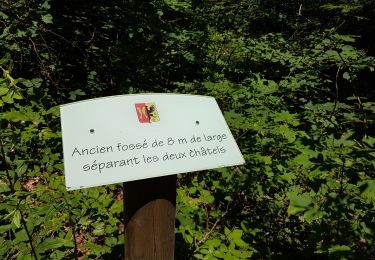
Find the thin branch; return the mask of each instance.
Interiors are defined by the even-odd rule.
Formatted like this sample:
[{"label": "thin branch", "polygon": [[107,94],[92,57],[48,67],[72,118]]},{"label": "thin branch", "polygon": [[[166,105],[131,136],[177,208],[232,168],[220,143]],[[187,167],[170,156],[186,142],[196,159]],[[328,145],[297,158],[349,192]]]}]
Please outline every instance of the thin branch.
[{"label": "thin branch", "polygon": [[222,213],[222,214],[219,219],[217,219],[210,230],[211,231],[209,231],[204,235],[203,239],[202,239],[196,243],[195,244],[196,248],[197,247],[203,244],[210,236],[214,231],[216,227],[219,223],[225,216],[228,213],[229,203],[227,205],[226,211]]},{"label": "thin branch", "polygon": [[29,39],[32,43],[34,51],[35,52],[40,63],[43,64],[43,61],[40,56],[37,50],[36,45],[33,40],[29,37]]},{"label": "thin branch", "polygon": [[84,43],[86,44],[84,45],[87,45],[93,41],[96,31],[96,27],[95,27],[90,39]]},{"label": "thin branch", "polygon": [[81,51],[82,55],[86,57],[88,55],[86,55],[84,50],[75,44],[73,43],[75,42],[70,41],[63,36],[59,34],[47,29],[43,29],[43,32],[47,32],[59,38],[73,47],[79,49]]},{"label": "thin branch", "polygon": [[322,75],[328,78],[330,77],[329,75],[321,71],[313,66],[309,64],[304,61],[303,62],[303,58],[302,56],[301,62],[308,67],[317,72],[318,72]]},{"label": "thin branch", "polygon": [[234,169],[234,171],[240,174],[244,174],[243,173],[239,167],[237,166],[235,166]]},{"label": "thin branch", "polygon": [[248,129],[245,131],[237,137],[235,138],[237,142],[242,136],[243,136],[248,133],[248,132],[252,130],[253,129]]},{"label": "thin branch", "polygon": [[333,115],[336,109],[338,100],[338,90],[339,92],[338,83],[338,79],[339,73],[341,69],[341,65],[339,65],[339,66],[336,73],[335,82],[335,99],[334,106],[330,115],[329,120],[331,121]]},{"label": "thin branch", "polygon": [[[334,39],[331,39],[334,46],[335,50],[337,53],[340,59],[343,63],[346,68],[347,68],[349,72],[351,72],[351,68],[349,64],[347,62],[342,56],[340,52],[339,52],[336,44]],[[358,91],[354,83],[354,81],[352,84],[354,92],[354,94],[356,97],[358,102],[359,108],[360,109],[362,110],[363,107],[361,99],[358,93]]]},{"label": "thin branch", "polygon": [[[40,64],[41,64],[42,71],[41,69],[42,74],[46,75],[46,77],[55,85],[53,86],[57,86],[57,84],[52,78],[50,74],[46,68],[43,60],[40,56],[35,43],[34,42],[30,37],[29,39],[32,43],[34,51],[36,54]],[[45,42],[47,50],[49,53],[50,54],[49,48],[45,41],[43,37],[42,36],[42,40]]]},{"label": "thin branch", "polygon": [[297,14],[298,16],[302,16],[302,2],[299,7],[299,10]]},{"label": "thin branch", "polygon": [[48,32],[56,36],[67,43],[69,43],[69,45],[73,45],[71,46],[76,47],[75,44],[74,44],[70,41],[68,40],[63,36],[52,31],[47,29],[43,29],[44,32]]},{"label": "thin branch", "polygon": [[357,140],[354,138],[353,140],[360,148],[364,149],[366,147],[362,145],[364,144],[362,144]]},{"label": "thin branch", "polygon": [[[342,26],[344,25],[346,21],[344,19],[343,22],[335,28],[331,32],[328,36],[329,39],[331,40],[334,47],[334,48],[343,64],[347,69],[350,73],[352,68],[351,68],[350,64],[348,64],[346,60],[342,57],[341,53],[340,53],[336,43],[336,40],[331,37],[330,38],[330,34],[336,31]],[[353,91],[358,103],[358,108],[363,112],[363,105],[355,82],[352,82]],[[366,125],[367,123],[367,118],[366,113],[363,113],[364,116],[364,121]]]}]

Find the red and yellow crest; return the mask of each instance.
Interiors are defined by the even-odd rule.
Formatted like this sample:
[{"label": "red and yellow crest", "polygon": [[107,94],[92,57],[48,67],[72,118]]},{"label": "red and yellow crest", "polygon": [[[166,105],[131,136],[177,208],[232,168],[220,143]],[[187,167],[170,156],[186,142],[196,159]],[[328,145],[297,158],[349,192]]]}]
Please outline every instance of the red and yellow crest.
[{"label": "red and yellow crest", "polygon": [[148,123],[155,122],[159,122],[160,120],[156,107],[155,103],[151,102],[147,103],[136,103],[135,106],[139,122],[142,123]]}]

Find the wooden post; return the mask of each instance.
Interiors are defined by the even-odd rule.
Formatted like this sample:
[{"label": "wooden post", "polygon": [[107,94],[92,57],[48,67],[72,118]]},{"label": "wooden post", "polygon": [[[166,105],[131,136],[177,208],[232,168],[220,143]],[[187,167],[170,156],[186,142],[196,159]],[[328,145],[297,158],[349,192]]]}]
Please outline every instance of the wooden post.
[{"label": "wooden post", "polygon": [[125,260],[136,260],[140,259],[145,260],[170,260],[174,259],[174,248],[175,236],[174,232],[176,208],[176,185],[177,175],[172,175],[155,178],[135,181],[124,183],[125,236]]}]

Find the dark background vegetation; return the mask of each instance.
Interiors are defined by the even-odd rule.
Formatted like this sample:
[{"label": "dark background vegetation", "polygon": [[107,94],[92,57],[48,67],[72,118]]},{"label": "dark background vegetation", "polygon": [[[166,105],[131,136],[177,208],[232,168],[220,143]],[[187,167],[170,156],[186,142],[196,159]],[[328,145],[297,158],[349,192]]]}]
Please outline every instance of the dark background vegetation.
[{"label": "dark background vegetation", "polygon": [[286,0],[213,1],[159,0],[154,1],[94,0],[1,0],[0,5],[0,161],[0,259],[70,259],[76,257],[87,259],[110,259],[122,257],[123,229],[122,187],[116,185],[66,192],[64,184],[59,110],[58,105],[84,99],[121,94],[155,92],[198,94],[215,96],[246,160],[245,166],[179,175],[177,194],[176,259],[313,259],[320,258],[374,259],[375,205],[374,71],[375,63],[375,3],[369,0],[309,1]]}]

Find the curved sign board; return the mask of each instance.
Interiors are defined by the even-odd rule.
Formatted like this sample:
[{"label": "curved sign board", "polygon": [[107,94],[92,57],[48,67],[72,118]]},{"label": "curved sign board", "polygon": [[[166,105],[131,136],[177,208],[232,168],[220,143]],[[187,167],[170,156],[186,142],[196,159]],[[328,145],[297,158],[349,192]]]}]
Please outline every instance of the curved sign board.
[{"label": "curved sign board", "polygon": [[63,141],[65,180],[67,189],[71,190],[174,174],[243,164],[244,160],[234,139],[214,98],[203,96],[168,94],[143,94],[135,95],[114,96],[94,99],[62,105],[60,109]]}]

